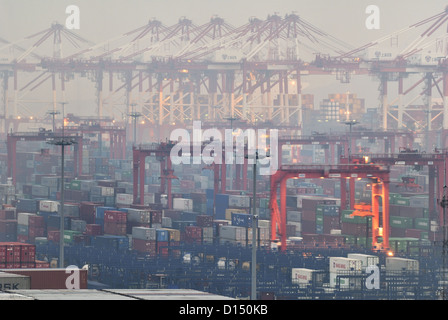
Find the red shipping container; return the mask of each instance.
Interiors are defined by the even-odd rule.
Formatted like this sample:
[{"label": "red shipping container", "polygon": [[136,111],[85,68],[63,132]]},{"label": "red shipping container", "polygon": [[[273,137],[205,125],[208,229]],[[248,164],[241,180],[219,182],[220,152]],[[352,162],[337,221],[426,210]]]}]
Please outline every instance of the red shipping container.
[{"label": "red shipping container", "polygon": [[126,235],[127,229],[127,228],[126,224],[121,223],[105,222],[104,225],[104,234],[114,235],[118,235],[122,236]]},{"label": "red shipping container", "polygon": [[126,220],[127,215],[125,212],[119,211],[105,211],[104,216],[104,222],[123,223],[125,224],[127,220],[127,218]]},{"label": "red shipping container", "polygon": [[198,215],[196,218],[197,226],[202,227],[212,227],[213,225],[213,217],[208,215]]},{"label": "red shipping container", "polygon": [[45,227],[45,221],[43,216],[30,216],[29,219],[29,223],[28,221],[29,228],[36,227]]},{"label": "red shipping container", "polygon": [[186,226],[184,230],[186,237],[192,239],[202,239],[202,228],[198,226]]},{"label": "red shipping container", "polygon": [[86,232],[84,232],[88,235],[92,235],[93,236],[98,235],[102,235],[102,226],[98,224],[87,224],[86,227]]},{"label": "red shipping container", "polygon": [[37,237],[43,237],[45,235],[45,231],[44,227],[30,227],[28,231],[28,233],[29,239],[35,240],[34,239]]},{"label": "red shipping container", "polygon": [[302,210],[302,222],[303,220],[308,221],[315,221],[316,219],[316,211],[314,210]]},{"label": "red shipping container", "polygon": [[162,222],[162,220],[163,214],[161,210],[155,210],[150,212],[151,218],[151,223],[156,223],[161,224]]},{"label": "red shipping container", "polygon": [[14,220],[16,219],[15,215],[15,211],[11,210],[0,210],[0,220]]},{"label": "red shipping container", "polygon": [[164,256],[168,255],[169,249],[169,242],[164,242],[161,241],[157,242],[157,254]]},{"label": "red shipping container", "polygon": [[143,252],[155,255],[156,254],[157,246],[157,242],[154,240],[149,240],[133,239],[133,243],[132,246],[133,250],[140,251],[138,252]]},{"label": "red shipping container", "polygon": [[21,262],[20,264],[20,268],[24,269],[35,268],[35,262]]},{"label": "red shipping container", "polygon": [[[11,273],[28,276],[30,277],[30,289],[67,289],[66,284],[68,277],[72,277],[72,273],[66,273],[66,269],[56,268],[36,268],[24,269],[20,268],[4,271]],[[79,289],[87,289],[87,270],[79,269]]]},{"label": "red shipping container", "polygon": [[88,225],[89,224],[94,224],[95,222],[95,217],[96,207],[100,205],[98,203],[90,202],[82,202],[80,205],[79,216],[80,214],[80,219],[86,221]]},{"label": "red shipping container", "polygon": [[36,249],[35,251],[35,246],[31,245],[25,245],[21,247],[20,258],[20,262],[34,262],[35,260],[35,255]]},{"label": "red shipping container", "polygon": [[54,230],[50,230],[52,231],[47,231],[47,237],[48,241],[57,242],[61,241],[60,240],[60,231]]}]

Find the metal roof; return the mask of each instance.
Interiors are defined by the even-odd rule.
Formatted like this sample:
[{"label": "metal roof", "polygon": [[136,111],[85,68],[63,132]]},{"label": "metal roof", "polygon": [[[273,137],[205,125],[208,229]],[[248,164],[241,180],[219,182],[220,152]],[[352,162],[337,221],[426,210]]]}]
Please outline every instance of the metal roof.
[{"label": "metal roof", "polygon": [[7,292],[0,292],[0,300],[13,300],[22,299],[45,300],[234,300],[232,298],[194,290],[182,289],[108,289],[102,290],[86,289],[68,290],[64,289],[58,290],[39,290],[16,290]]}]

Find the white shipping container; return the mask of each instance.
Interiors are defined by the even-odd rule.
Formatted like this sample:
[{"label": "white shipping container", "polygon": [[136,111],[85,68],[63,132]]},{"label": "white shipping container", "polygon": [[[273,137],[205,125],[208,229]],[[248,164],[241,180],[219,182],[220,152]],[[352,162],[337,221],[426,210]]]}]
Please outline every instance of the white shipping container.
[{"label": "white shipping container", "polygon": [[192,199],[180,198],[174,198],[173,201],[173,209],[176,210],[189,211],[193,211],[193,201]]},{"label": "white shipping container", "polygon": [[347,255],[347,257],[351,259],[357,259],[361,261],[362,268],[364,269],[370,266],[375,266],[379,265],[379,257],[373,255],[363,254],[352,253]]},{"label": "white shipping container", "polygon": [[133,203],[133,196],[132,194],[118,193],[116,194],[116,198],[115,200],[117,204],[120,204],[129,205]]},{"label": "white shipping container", "polygon": [[19,225],[23,225],[28,226],[29,224],[29,217],[32,216],[37,216],[37,214],[31,213],[20,212],[17,216],[17,222]]},{"label": "white shipping container", "polygon": [[387,257],[386,260],[386,272],[390,271],[394,272],[399,271],[405,271],[418,272],[419,270],[419,261],[417,260],[404,258],[396,257]]},{"label": "white shipping container", "polygon": [[360,260],[356,259],[352,259],[344,257],[330,257],[330,272],[337,273],[335,272],[342,271],[361,271],[362,269],[362,263]]},{"label": "white shipping container", "polygon": [[229,207],[245,208],[249,208],[250,206],[250,198],[249,196],[239,195],[229,195]]},{"label": "white shipping container", "polygon": [[157,238],[156,232],[156,228],[137,227],[133,227],[132,230],[132,238],[136,239],[145,240],[156,240]]},{"label": "white shipping container", "polygon": [[31,289],[30,285],[31,279],[30,281],[30,276],[15,274],[4,272],[0,272],[0,291],[7,290],[26,290]]},{"label": "white shipping container", "polygon": [[316,284],[322,283],[323,281],[323,274],[320,273],[316,275],[317,270],[310,269],[304,268],[292,268],[292,275],[291,277],[292,283],[297,284],[308,284],[313,281],[313,274],[316,274],[314,277],[316,282],[318,282]]},{"label": "white shipping container", "polygon": [[58,212],[59,210],[59,202],[57,201],[45,200],[41,200],[39,203],[39,211],[46,212]]},{"label": "white shipping container", "polygon": [[220,226],[219,235],[221,239],[224,239],[230,240],[241,241],[246,240],[246,228],[242,227],[232,226],[226,225],[222,225]]}]

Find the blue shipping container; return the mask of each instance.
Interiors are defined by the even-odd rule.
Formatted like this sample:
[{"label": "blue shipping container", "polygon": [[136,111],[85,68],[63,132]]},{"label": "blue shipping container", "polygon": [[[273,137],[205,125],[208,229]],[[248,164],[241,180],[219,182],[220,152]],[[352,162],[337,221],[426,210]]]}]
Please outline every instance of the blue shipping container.
[{"label": "blue shipping container", "polygon": [[231,224],[234,226],[245,227],[247,228],[252,226],[252,216],[251,214],[237,213],[231,213]]},{"label": "blue shipping container", "polygon": [[102,207],[96,207],[96,213],[95,217],[98,219],[104,219],[104,215],[105,211],[112,210],[117,210],[117,209],[113,207],[108,207],[104,206]]},{"label": "blue shipping container", "polygon": [[156,229],[156,237],[157,241],[165,242],[169,241],[169,231],[167,230],[160,229]]}]

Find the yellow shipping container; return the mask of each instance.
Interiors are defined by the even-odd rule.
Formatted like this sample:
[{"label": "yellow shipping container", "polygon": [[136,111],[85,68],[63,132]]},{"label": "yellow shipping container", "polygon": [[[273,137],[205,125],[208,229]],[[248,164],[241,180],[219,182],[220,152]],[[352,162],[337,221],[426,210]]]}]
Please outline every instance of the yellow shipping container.
[{"label": "yellow shipping container", "polygon": [[247,209],[243,209],[227,208],[225,214],[225,220],[231,221],[232,213],[248,213],[248,211]]},{"label": "yellow shipping container", "polygon": [[161,228],[168,231],[169,233],[169,241],[180,241],[180,230],[167,228]]}]

